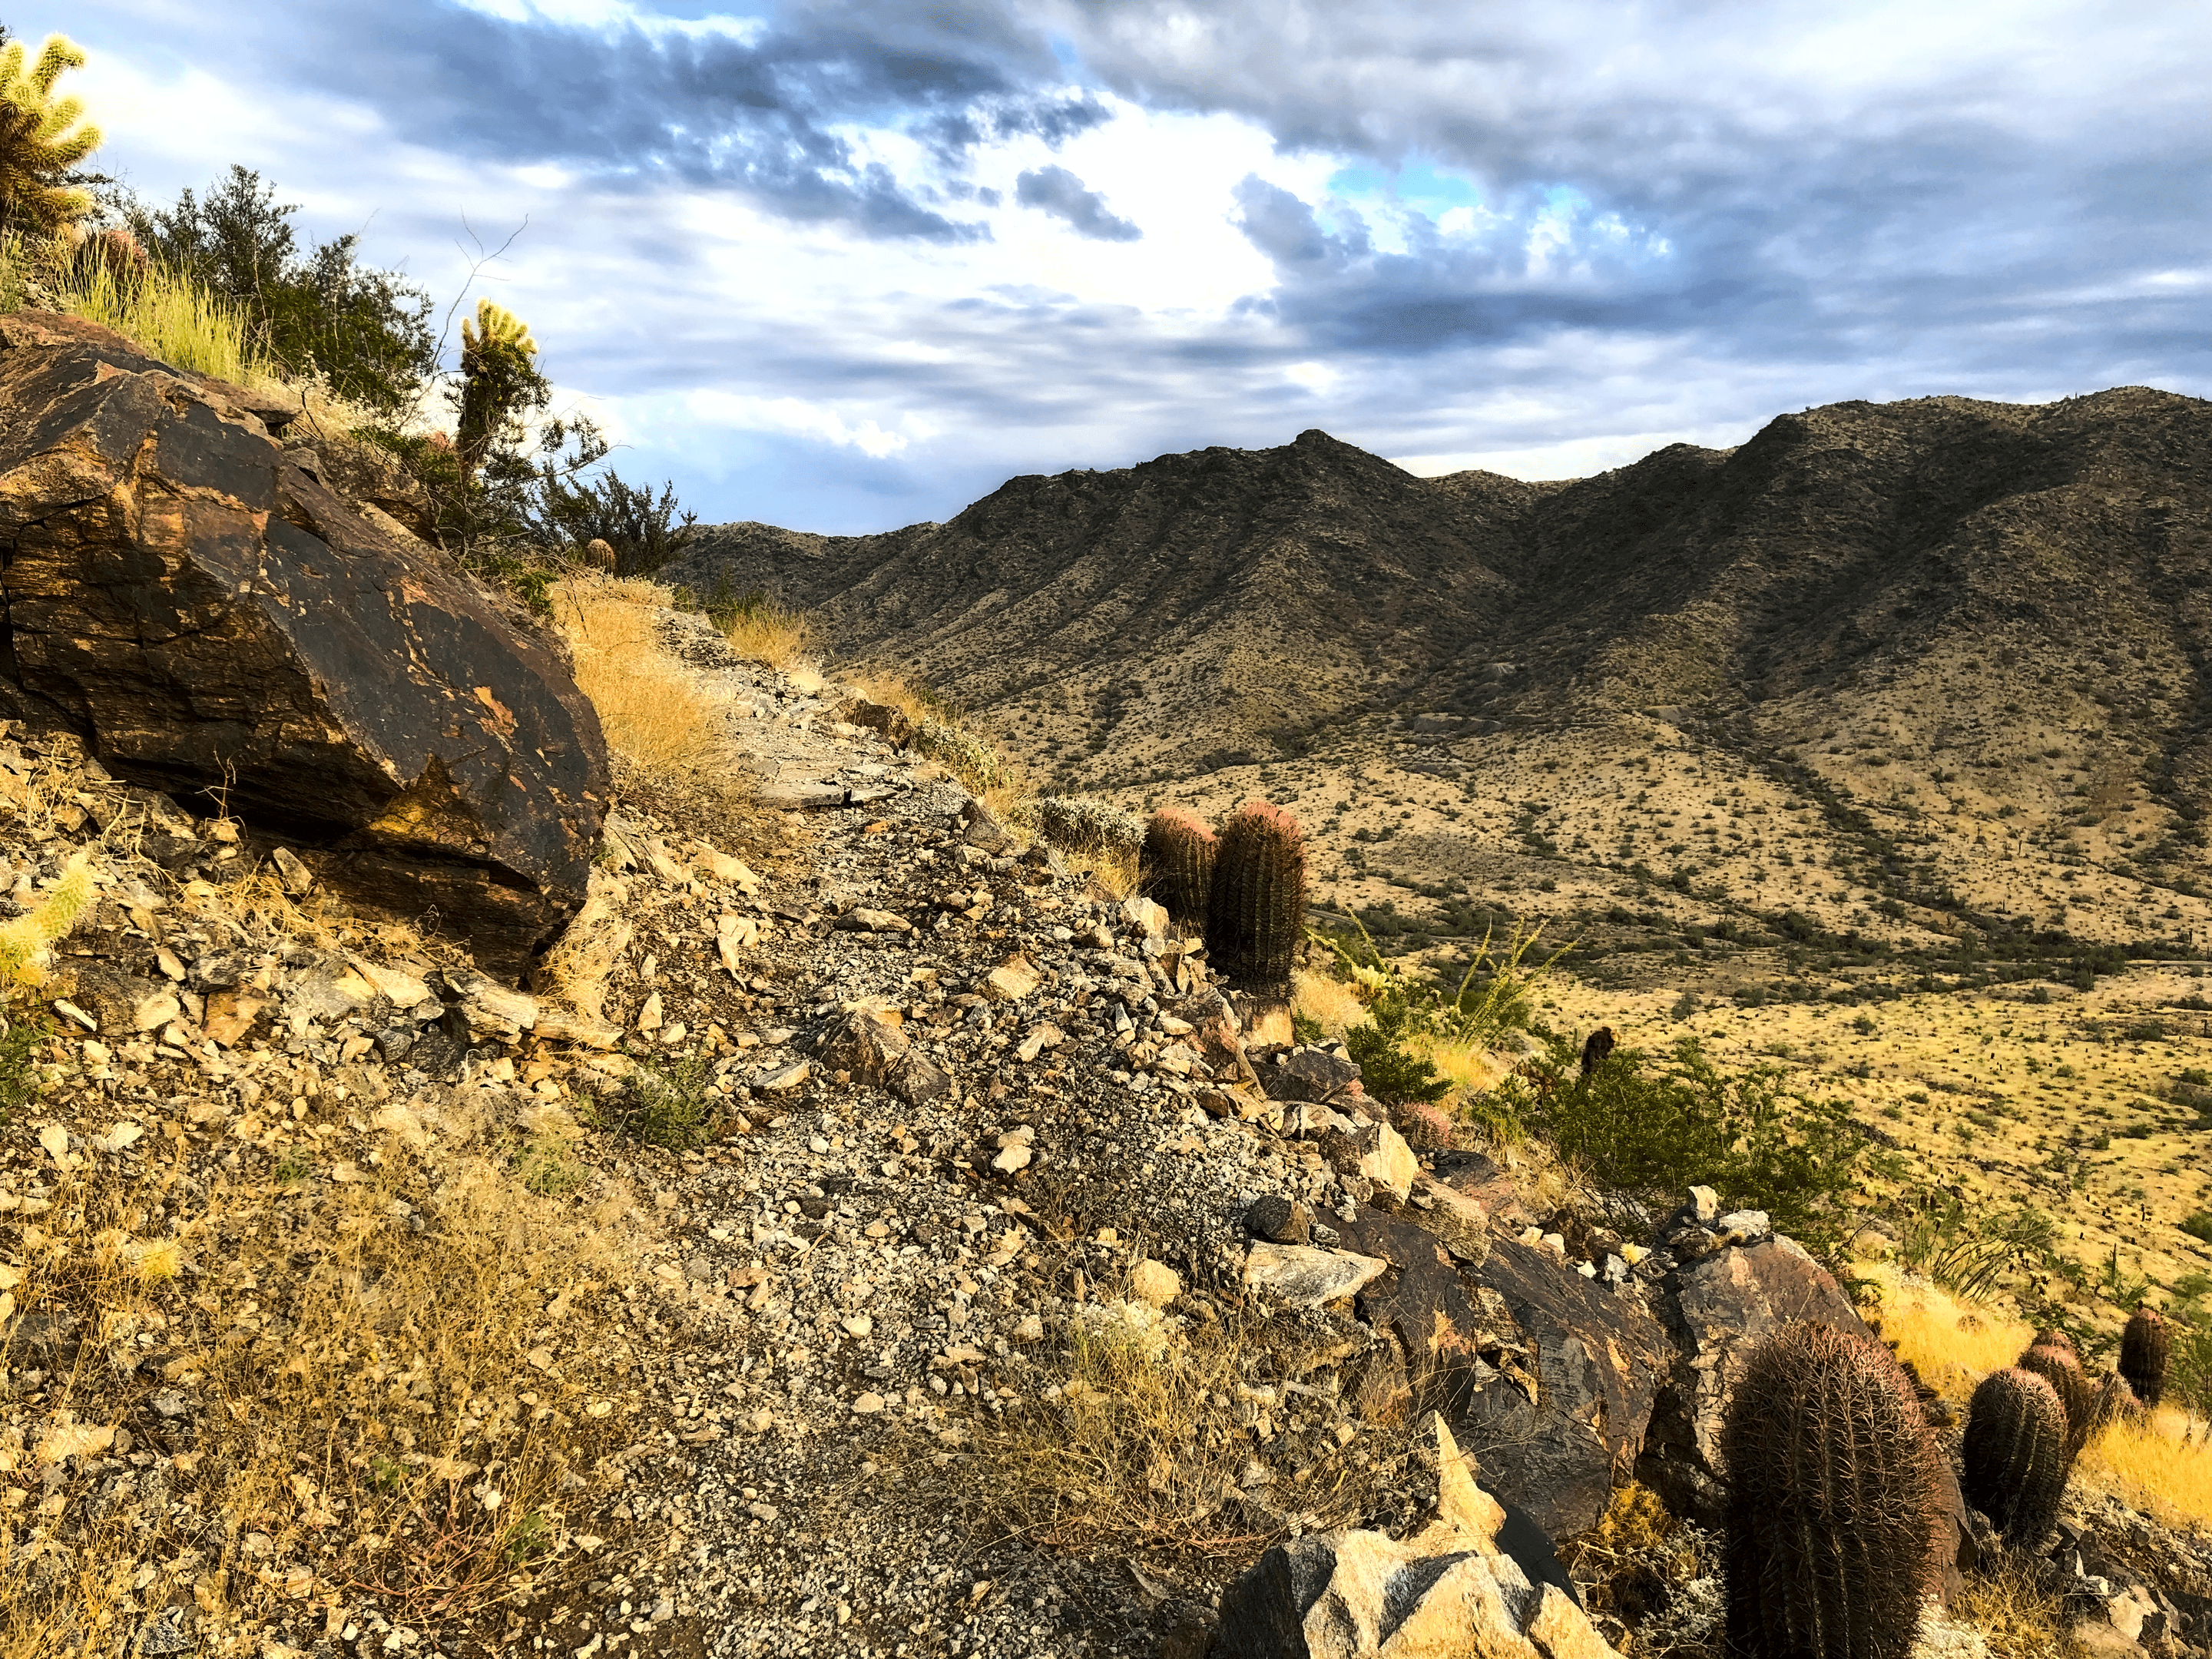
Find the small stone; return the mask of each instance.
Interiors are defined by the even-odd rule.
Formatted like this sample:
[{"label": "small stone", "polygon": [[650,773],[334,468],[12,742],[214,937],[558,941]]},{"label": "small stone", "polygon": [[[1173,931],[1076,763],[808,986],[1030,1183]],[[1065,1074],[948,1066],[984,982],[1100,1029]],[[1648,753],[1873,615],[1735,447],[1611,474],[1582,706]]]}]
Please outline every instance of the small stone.
[{"label": "small stone", "polygon": [[1710,1186],[1693,1186],[1689,1188],[1687,1209],[1690,1219],[1709,1227],[1719,1218],[1717,1193]]},{"label": "small stone", "polygon": [[1042,1340],[1044,1334],[1043,1323],[1040,1316],[1034,1313],[1024,1316],[1013,1327],[1012,1340],[1026,1345],[1033,1344]]},{"label": "small stone", "polygon": [[1149,1258],[1139,1262],[1132,1273],[1132,1294],[1138,1299],[1157,1308],[1164,1308],[1182,1293],[1182,1284],[1179,1275],[1164,1263]]},{"label": "small stone", "polygon": [[856,1338],[865,1338],[872,1334],[873,1327],[872,1318],[865,1313],[845,1317],[841,1322],[843,1329],[849,1334]]},{"label": "small stone", "polygon": [[1315,1309],[1350,1296],[1389,1270],[1389,1261],[1346,1251],[1256,1242],[1249,1249],[1243,1273],[1244,1282],[1256,1289],[1265,1289],[1295,1304]]},{"label": "small stone", "polygon": [[664,1022],[663,1003],[659,992],[654,991],[647,998],[637,1018],[636,1024],[638,1030],[649,1032],[659,1029]]},{"label": "small stone", "polygon": [[160,992],[149,995],[139,1000],[134,1008],[132,1018],[135,1028],[141,1031],[156,1030],[175,1021],[182,1012],[182,1006],[178,997],[167,992]]},{"label": "small stone", "polygon": [[287,891],[295,896],[303,896],[311,890],[314,884],[314,877],[303,862],[289,849],[280,846],[272,850],[271,860]]},{"label": "small stone", "polygon": [[841,929],[876,933],[900,934],[915,932],[913,924],[905,918],[887,911],[862,908],[848,913],[837,924]]},{"label": "small stone", "polygon": [[870,1415],[880,1413],[884,1410],[886,1404],[884,1395],[871,1391],[860,1395],[854,1402],[853,1409],[856,1414]]},{"label": "small stone", "polygon": [[756,1081],[753,1085],[757,1090],[773,1094],[789,1092],[805,1084],[811,1072],[811,1061],[800,1060],[775,1069]]},{"label": "small stone", "polygon": [[1035,1156],[1030,1145],[1017,1142],[1000,1150],[994,1158],[991,1166],[994,1170],[1006,1174],[1013,1174],[1028,1167]]},{"label": "small stone", "polygon": [[1310,1217],[1303,1206],[1282,1194],[1270,1194],[1255,1200],[1246,1212],[1246,1229],[1255,1236],[1277,1243],[1304,1245],[1311,1243]]},{"label": "small stone", "polygon": [[1029,996],[1039,984],[1039,975],[1024,957],[1015,955],[986,975],[980,988],[987,999],[993,1001],[1015,1001]]}]

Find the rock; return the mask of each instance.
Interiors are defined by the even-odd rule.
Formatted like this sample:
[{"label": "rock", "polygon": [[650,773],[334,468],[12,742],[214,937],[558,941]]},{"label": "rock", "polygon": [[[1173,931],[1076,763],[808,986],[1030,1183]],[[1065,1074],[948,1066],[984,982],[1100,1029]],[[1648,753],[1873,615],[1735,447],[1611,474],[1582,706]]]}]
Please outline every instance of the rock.
[{"label": "rock", "polygon": [[911,721],[899,708],[856,697],[842,704],[836,712],[836,718],[857,727],[875,732],[896,746],[903,748],[911,743],[915,732]]},{"label": "rock", "polygon": [[1039,976],[1034,966],[1024,957],[1018,954],[989,972],[981,981],[979,988],[985,997],[993,1001],[1015,1001],[1027,997],[1035,991],[1039,982]]},{"label": "rock", "polygon": [[858,1080],[884,1088],[910,1106],[931,1104],[951,1093],[951,1080],[929,1058],[914,1049],[897,1018],[882,1008],[862,1006],[836,1017],[820,1040],[817,1052],[823,1066],[848,1073]]},{"label": "rock", "polygon": [[226,785],[233,813],[281,826],[306,865],[359,903],[410,919],[434,908],[441,928],[468,941],[479,963],[510,978],[520,975],[582,903],[610,775],[597,717],[560,661],[481,591],[421,545],[396,544],[256,430],[117,336],[24,311],[0,319],[0,527],[13,550],[1,584],[14,646],[1,691],[33,725],[79,733],[112,775],[180,795]]},{"label": "rock", "polygon": [[1138,1299],[1157,1308],[1164,1308],[1181,1295],[1183,1288],[1180,1275],[1164,1263],[1148,1258],[1139,1262],[1132,1273],[1131,1286],[1133,1295]]},{"label": "rock", "polygon": [[320,438],[310,443],[286,443],[285,456],[301,465],[311,456],[318,480],[341,500],[394,521],[405,533],[428,543],[436,536],[436,510],[428,492],[385,449],[345,438]]},{"label": "rock", "polygon": [[809,1061],[802,1060],[771,1069],[751,1085],[760,1091],[773,1094],[786,1093],[796,1089],[805,1083],[811,1074],[812,1066]]},{"label": "rock", "polygon": [[1028,1167],[1034,1157],[1033,1149],[1027,1143],[1016,1143],[1001,1148],[992,1160],[992,1168],[1001,1174],[1014,1174]]},{"label": "rock", "polygon": [[[1474,1344],[1458,1379],[1471,1383],[1454,1419],[1466,1439],[1490,1447],[1485,1463],[1491,1489],[1525,1510],[1553,1540],[1588,1529],[1605,1510],[1613,1488],[1631,1476],[1674,1349],[1662,1327],[1633,1303],[1564,1267],[1556,1256],[1496,1237],[1482,1265],[1454,1274],[1468,1290],[1474,1330],[1457,1340]],[[1382,1219],[1413,1231],[1406,1223],[1361,1209],[1358,1224],[1346,1224],[1346,1242],[1357,1249]],[[1418,1308],[1395,1312],[1396,1324],[1409,1328]],[[1452,1356],[1448,1346],[1433,1334],[1440,1364]],[[1497,1370],[1497,1381],[1483,1381],[1475,1362]],[[1448,1298],[1437,1296],[1437,1307],[1459,1319]],[[1396,1295],[1402,1304],[1413,1292],[1402,1285]]]},{"label": "rock", "polygon": [[1208,988],[1164,1006],[1162,1012],[1189,1028],[1177,1034],[1200,1052],[1208,1065],[1218,1073],[1225,1069],[1248,1073],[1238,1020],[1228,999],[1218,989]]},{"label": "rock", "polygon": [[288,848],[278,846],[272,849],[270,859],[287,892],[296,897],[307,895],[314,886],[314,877],[301,860]]},{"label": "rock", "polygon": [[[1679,1269],[1661,1282],[1666,1292],[1659,1311],[1674,1334],[1678,1355],[1665,1370],[1635,1474],[1679,1516],[1717,1528],[1725,1519],[1719,1431],[1736,1376],[1750,1349],[1782,1323],[1809,1319],[1872,1340],[1864,1323],[1833,1278],[1791,1239],[1778,1237],[1743,1249],[1724,1249]],[[1942,1598],[1947,1606],[1974,1556],[1964,1506],[1948,1460],[1938,1460],[1943,1509],[1935,1540]]]},{"label": "rock", "polygon": [[1139,930],[1146,938],[1158,939],[1164,936],[1170,922],[1169,914],[1164,907],[1141,895],[1132,895],[1121,903],[1120,913],[1125,924]]},{"label": "rock", "polygon": [[963,840],[966,845],[990,854],[1006,854],[1014,850],[1016,839],[981,802],[971,799],[962,807],[962,818],[966,826]]},{"label": "rock", "polygon": [[1287,994],[1279,991],[1244,989],[1234,992],[1232,1004],[1247,1043],[1257,1046],[1286,1046],[1296,1041],[1291,1005]]},{"label": "rock", "polygon": [[1362,1178],[1388,1189],[1401,1201],[1410,1195],[1413,1183],[1420,1173],[1419,1159],[1396,1130],[1387,1124],[1360,1121],[1349,1129],[1332,1128],[1322,1135],[1322,1152],[1340,1174]]},{"label": "rock", "polygon": [[1309,1046],[1291,1049],[1274,1064],[1259,1069],[1262,1084],[1271,1098],[1291,1102],[1311,1102],[1349,1110],[1355,1101],[1365,1104],[1358,1066],[1326,1048]]},{"label": "rock", "polygon": [[1257,1241],[1248,1249],[1243,1281],[1255,1289],[1264,1289],[1296,1305],[1316,1309],[1353,1294],[1389,1269],[1389,1261],[1346,1251]]},{"label": "rock", "polygon": [[1491,1239],[1488,1217],[1479,1202],[1423,1174],[1414,1183],[1415,1206],[1407,1212],[1406,1218],[1440,1239],[1455,1257],[1469,1265],[1480,1266],[1487,1258]]},{"label": "rock", "polygon": [[838,920],[837,926],[842,930],[892,934],[909,933],[915,931],[914,924],[904,917],[883,910],[859,907]]},{"label": "rock", "polygon": [[1255,1200],[1247,1210],[1245,1218],[1246,1230],[1254,1236],[1276,1243],[1304,1245],[1311,1243],[1311,1215],[1304,1206],[1283,1194],[1267,1194]]},{"label": "rock", "polygon": [[1708,1186],[1693,1186],[1689,1189],[1686,1213],[1686,1218],[1709,1227],[1718,1218],[1718,1200],[1716,1190]]},{"label": "rock", "polygon": [[[472,1032],[485,1031],[508,1036],[534,1030],[539,1016],[539,1003],[534,995],[509,988],[486,975],[464,968],[448,968],[440,975],[449,1005],[458,1008]],[[646,1006],[653,1016],[653,1025],[646,1024],[646,1015],[641,1014],[640,1029],[651,1030],[659,1025],[659,997],[655,992]]]},{"label": "rock", "polygon": [[1018,1046],[1015,1051],[1017,1059],[1025,1064],[1033,1062],[1042,1051],[1057,1048],[1066,1041],[1066,1033],[1055,1024],[1045,1022],[1030,1031]]}]

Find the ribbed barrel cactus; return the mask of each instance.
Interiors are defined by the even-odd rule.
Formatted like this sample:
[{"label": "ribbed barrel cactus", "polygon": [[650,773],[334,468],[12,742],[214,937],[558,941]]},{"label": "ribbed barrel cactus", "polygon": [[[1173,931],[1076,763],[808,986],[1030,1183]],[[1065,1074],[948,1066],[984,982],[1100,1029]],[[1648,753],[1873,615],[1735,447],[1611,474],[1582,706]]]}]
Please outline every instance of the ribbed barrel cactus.
[{"label": "ribbed barrel cactus", "polygon": [[1967,1503],[1987,1516],[2011,1549],[2026,1553],[2036,1552],[2055,1523],[2066,1485],[2068,1420],[2057,1395],[2043,1376],[2013,1366],[1990,1374],[1972,1395],[1962,1447],[1962,1493]]},{"label": "ribbed barrel cactus", "polygon": [[2145,1407],[2157,1407],[2162,1398],[2171,1353],[2172,1322],[2151,1307],[2141,1306],[2136,1309],[2124,1329],[2118,1370]]},{"label": "ribbed barrel cactus", "polygon": [[1287,990],[1304,931],[1307,895],[1304,840],[1296,819],[1264,800],[1254,800],[1226,819],[1218,834],[1203,933],[1214,964],[1233,984]]},{"label": "ribbed barrel cactus", "polygon": [[1218,848],[1217,837],[1196,816],[1177,808],[1166,808],[1154,813],[1146,825],[1141,852],[1142,873],[1154,899],[1163,906],[1178,925],[1202,928],[1206,915]]},{"label": "ribbed barrel cactus", "polygon": [[2094,1417],[2094,1393],[2069,1344],[2064,1348],[2039,1345],[2030,1346],[2016,1363],[2018,1367],[2043,1377],[2053,1389],[2065,1413],[2067,1424],[2066,1455],[2069,1463],[2087,1443]]},{"label": "ribbed barrel cactus", "polygon": [[1808,1321],[1784,1326],[1752,1352],[1723,1423],[1722,1445],[1729,1485],[1724,1562],[1728,1651],[1746,1659],[1907,1659],[1934,1565],[1932,1549],[1940,1488],[1937,1455],[1917,1399],[1892,1356],[1873,1340]]}]

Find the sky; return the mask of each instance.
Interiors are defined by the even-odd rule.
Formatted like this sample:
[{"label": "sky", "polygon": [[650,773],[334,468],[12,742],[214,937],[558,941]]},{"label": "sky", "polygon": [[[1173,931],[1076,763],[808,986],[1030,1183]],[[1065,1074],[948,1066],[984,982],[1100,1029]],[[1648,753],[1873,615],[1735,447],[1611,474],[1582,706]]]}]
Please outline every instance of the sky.
[{"label": "sky", "polygon": [[1425,475],[1478,466],[1529,479],[1588,476],[1678,441],[1732,446],[1779,413],[1835,401],[1948,394],[2033,402],[2132,383],[2212,395],[2212,35],[2201,0],[2056,4],[2052,0],[877,0],[718,7],[708,0],[51,1],[5,16],[19,37],[64,29],[90,57],[70,82],[107,135],[98,164],[161,204],[242,163],[274,181],[307,239],[359,231],[370,262],[404,269],[448,308],[488,293],[528,322],[562,401],[607,427],[624,477],[671,481],[704,523],[746,519],[845,534],[947,517],[1013,475],[1118,466],[1205,445],[1268,447],[1317,427]]}]

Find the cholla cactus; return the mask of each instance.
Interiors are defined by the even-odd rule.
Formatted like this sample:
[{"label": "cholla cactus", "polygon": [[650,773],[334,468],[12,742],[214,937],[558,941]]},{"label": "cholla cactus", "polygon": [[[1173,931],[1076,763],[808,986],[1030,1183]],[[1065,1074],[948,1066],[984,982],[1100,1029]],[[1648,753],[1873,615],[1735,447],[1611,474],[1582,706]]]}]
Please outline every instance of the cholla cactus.
[{"label": "cholla cactus", "polygon": [[538,349],[526,325],[512,313],[486,297],[481,298],[474,318],[463,319],[462,389],[459,417],[459,450],[465,475],[473,480],[495,442],[510,429],[526,409],[542,407],[550,398],[550,387],[534,363]]},{"label": "cholla cactus", "polygon": [[80,852],[70,860],[58,883],[34,908],[0,927],[0,975],[8,984],[37,985],[46,977],[36,959],[72,929],[93,899],[94,886],[88,854]]},{"label": "cholla cactus", "polygon": [[51,235],[65,231],[93,210],[89,192],[60,182],[103,142],[100,128],[84,121],[81,99],[54,96],[54,84],[63,71],[84,66],[83,52],[59,34],[47,39],[35,62],[29,61],[25,42],[13,41],[0,51],[0,220],[11,228]]},{"label": "cholla cactus", "polygon": [[1037,834],[1048,843],[1069,852],[1135,852],[1144,838],[1144,825],[1135,814],[1114,804],[1089,797],[1048,795],[1037,798],[1031,811]]}]

